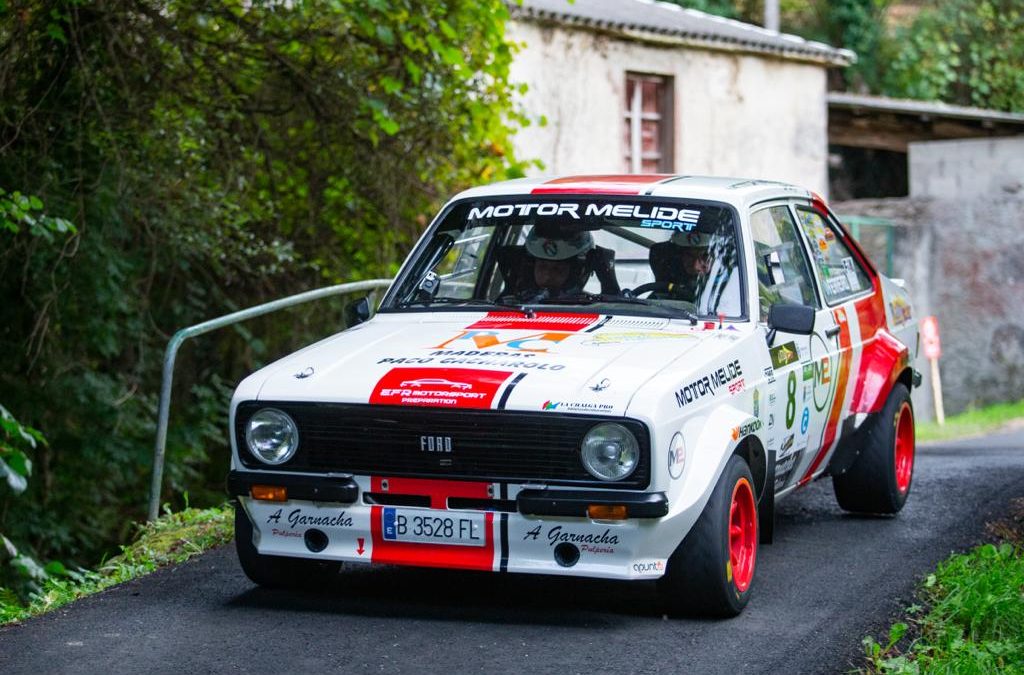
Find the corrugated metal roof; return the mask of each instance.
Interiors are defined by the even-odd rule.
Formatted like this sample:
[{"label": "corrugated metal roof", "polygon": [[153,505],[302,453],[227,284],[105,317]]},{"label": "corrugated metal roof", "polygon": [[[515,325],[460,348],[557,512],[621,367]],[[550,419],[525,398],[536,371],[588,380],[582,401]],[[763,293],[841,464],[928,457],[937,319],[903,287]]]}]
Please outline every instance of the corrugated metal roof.
[{"label": "corrugated metal roof", "polygon": [[663,42],[667,39],[706,48],[769,54],[777,57],[845,67],[856,61],[856,54],[850,50],[837,48],[791,35],[681,7],[673,4],[651,0],[576,0],[572,4],[567,0],[522,0],[521,4],[509,2],[513,18],[551,22],[622,33],[635,39]]},{"label": "corrugated metal roof", "polygon": [[987,120],[1020,124],[1024,124],[1024,114],[948,104],[936,101],[925,101],[835,92],[828,92],[827,97],[828,106],[832,107],[869,110],[874,111],[976,120]]}]

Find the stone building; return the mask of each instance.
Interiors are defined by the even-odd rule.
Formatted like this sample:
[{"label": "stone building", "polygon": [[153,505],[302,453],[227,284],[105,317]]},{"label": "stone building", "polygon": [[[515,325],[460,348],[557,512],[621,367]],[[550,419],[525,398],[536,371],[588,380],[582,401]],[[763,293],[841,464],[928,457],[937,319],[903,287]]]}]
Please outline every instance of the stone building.
[{"label": "stone building", "polygon": [[664,3],[636,0],[525,0],[511,5],[512,19],[508,28],[508,39],[525,45],[513,60],[512,79],[530,86],[522,101],[529,115],[547,120],[518,132],[516,144],[520,157],[542,159],[545,174],[650,172],[727,175],[783,180],[828,193],[826,69],[851,64],[856,56],[850,51]]}]

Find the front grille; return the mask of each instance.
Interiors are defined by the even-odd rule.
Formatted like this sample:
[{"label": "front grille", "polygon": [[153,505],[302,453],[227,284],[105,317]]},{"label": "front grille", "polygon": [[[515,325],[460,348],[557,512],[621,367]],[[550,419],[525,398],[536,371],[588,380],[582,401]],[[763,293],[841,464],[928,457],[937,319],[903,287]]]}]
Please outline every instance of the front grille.
[{"label": "front grille", "polygon": [[[250,468],[271,468],[253,457],[245,444],[245,427],[250,416],[258,410],[269,406],[289,413],[299,429],[300,444],[296,455],[284,464],[272,467],[276,471],[330,472],[395,476],[409,476],[513,482],[535,482],[638,489],[648,487],[650,472],[649,438],[646,426],[638,421],[614,417],[578,416],[554,413],[477,410],[454,410],[324,403],[244,402],[237,409],[235,430],[241,463]],[[579,445],[588,429],[602,421],[618,422],[634,433],[640,445],[640,461],[635,471],[625,480],[612,483],[595,480],[580,464]],[[422,436],[439,436],[452,438],[452,453],[426,452],[420,449]]]}]

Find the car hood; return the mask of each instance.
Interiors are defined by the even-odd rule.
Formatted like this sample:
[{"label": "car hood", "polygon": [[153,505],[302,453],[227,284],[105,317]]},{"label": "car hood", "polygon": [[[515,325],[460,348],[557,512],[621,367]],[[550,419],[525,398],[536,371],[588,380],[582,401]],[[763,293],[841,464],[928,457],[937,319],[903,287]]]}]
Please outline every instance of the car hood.
[{"label": "car hood", "polygon": [[302,350],[254,374],[240,390],[257,391],[260,401],[310,401],[453,408],[502,409],[624,415],[634,394],[655,375],[671,365],[681,379],[727,350],[750,327],[704,323],[692,327],[689,322],[659,318],[589,314],[537,314],[529,318],[518,313],[450,313],[438,314],[387,314]]}]

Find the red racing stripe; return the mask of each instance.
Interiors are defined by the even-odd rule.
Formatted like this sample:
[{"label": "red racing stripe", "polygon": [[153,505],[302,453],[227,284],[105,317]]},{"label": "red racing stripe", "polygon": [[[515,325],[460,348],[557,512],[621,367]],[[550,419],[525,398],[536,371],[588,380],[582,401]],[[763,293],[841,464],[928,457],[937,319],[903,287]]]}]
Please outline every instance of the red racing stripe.
[{"label": "red racing stripe", "polygon": [[851,333],[846,314],[845,308],[838,308],[832,311],[836,321],[840,328],[839,341],[840,350],[839,361],[839,370],[837,386],[827,422],[821,447],[807,471],[799,482],[801,486],[809,482],[820,465],[836,438],[839,421],[843,410],[846,390],[849,378],[853,354],[851,347]]},{"label": "red racing stripe", "polygon": [[617,195],[635,195],[640,194],[644,187],[674,177],[674,174],[651,174],[647,175],[627,174],[625,175],[584,175],[563,177],[549,181],[533,189],[531,194],[594,194]]},{"label": "red racing stripe", "polygon": [[585,329],[593,324],[599,319],[600,315],[596,314],[548,313],[537,313],[531,317],[515,312],[489,312],[484,318],[470,325],[467,329],[508,329],[565,331],[573,332]]}]

